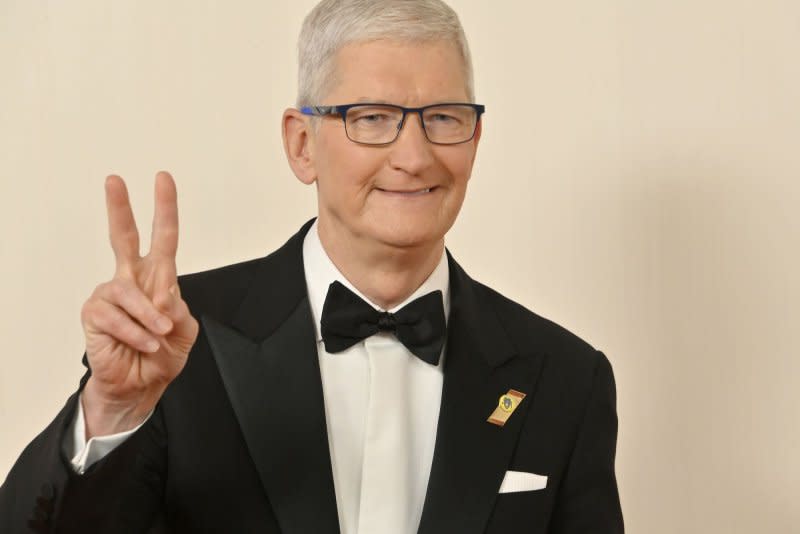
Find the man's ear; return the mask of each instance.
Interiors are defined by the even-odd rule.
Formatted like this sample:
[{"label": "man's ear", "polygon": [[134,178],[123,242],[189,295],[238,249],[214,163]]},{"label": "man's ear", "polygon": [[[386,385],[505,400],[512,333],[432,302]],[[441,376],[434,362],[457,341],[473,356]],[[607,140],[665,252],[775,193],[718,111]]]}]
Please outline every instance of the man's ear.
[{"label": "man's ear", "polygon": [[478,122],[475,133],[473,138],[476,149],[479,142],[482,134],[483,118],[481,118]]},{"label": "man's ear", "polygon": [[308,117],[295,108],[286,108],[282,118],[282,134],[285,152],[290,166],[297,177],[302,183],[309,185],[315,182],[317,177],[312,155],[312,148],[313,142],[310,121]]},{"label": "man's ear", "polygon": [[474,165],[475,159],[477,155],[477,151],[478,147],[481,137],[482,133],[483,119],[481,118],[478,123],[472,140],[473,148],[472,156],[472,160],[470,164],[470,168]]}]

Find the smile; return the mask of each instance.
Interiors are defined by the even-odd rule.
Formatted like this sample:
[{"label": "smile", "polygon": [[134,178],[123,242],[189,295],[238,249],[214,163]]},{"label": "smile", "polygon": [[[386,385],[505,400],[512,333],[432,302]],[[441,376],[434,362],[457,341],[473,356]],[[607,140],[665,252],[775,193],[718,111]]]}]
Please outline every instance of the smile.
[{"label": "smile", "polygon": [[380,192],[407,197],[416,197],[424,195],[431,192],[437,188],[435,187],[409,191],[399,191],[377,188]]}]

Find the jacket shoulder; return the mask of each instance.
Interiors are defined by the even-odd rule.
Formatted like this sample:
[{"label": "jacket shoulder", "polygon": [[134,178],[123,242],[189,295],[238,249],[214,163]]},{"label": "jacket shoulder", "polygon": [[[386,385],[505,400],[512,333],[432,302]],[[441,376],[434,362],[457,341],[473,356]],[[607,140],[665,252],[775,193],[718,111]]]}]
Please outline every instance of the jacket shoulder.
[{"label": "jacket shoulder", "polygon": [[476,291],[481,295],[483,301],[490,305],[512,343],[520,354],[535,352],[543,352],[559,364],[574,368],[592,369],[605,357],[589,343],[566,328],[549,319],[535,313],[524,306],[481,283],[475,282]]},{"label": "jacket shoulder", "polygon": [[198,317],[204,313],[225,317],[235,310],[249,291],[261,284],[268,284],[276,294],[289,293],[293,295],[304,288],[304,282],[302,256],[302,244],[305,235],[312,223],[313,219],[304,224],[299,231],[280,247],[266,256],[195,273],[179,276],[179,283],[182,296],[193,314]]},{"label": "jacket shoulder", "polygon": [[225,314],[231,311],[241,299],[258,271],[268,262],[269,256],[262,258],[254,259],[199,272],[179,276],[178,280],[182,298],[186,301],[193,314],[212,311]]}]

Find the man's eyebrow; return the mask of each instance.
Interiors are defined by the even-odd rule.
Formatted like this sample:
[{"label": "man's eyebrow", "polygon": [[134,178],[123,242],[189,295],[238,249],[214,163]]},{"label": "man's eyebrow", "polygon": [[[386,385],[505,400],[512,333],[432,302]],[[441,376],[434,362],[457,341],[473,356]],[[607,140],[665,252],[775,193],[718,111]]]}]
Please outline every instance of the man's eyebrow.
[{"label": "man's eyebrow", "polygon": [[[367,97],[360,97],[352,103],[369,103],[391,105],[399,105],[395,103],[387,100],[382,99],[378,99]],[[451,102],[467,102],[467,100],[456,98],[445,98],[440,100],[428,103],[428,105],[435,105],[440,103]]]},{"label": "man's eyebrow", "polygon": [[391,104],[390,102],[382,99],[378,99],[367,97],[360,97],[354,102],[359,103],[364,103],[362,102],[381,104]]}]

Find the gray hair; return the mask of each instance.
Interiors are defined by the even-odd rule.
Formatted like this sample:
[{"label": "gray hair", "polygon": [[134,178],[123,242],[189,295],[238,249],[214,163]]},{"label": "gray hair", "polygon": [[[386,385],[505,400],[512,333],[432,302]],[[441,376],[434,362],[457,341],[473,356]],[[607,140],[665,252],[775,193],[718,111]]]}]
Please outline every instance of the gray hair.
[{"label": "gray hair", "polygon": [[384,39],[412,42],[451,40],[462,54],[467,95],[470,101],[474,101],[474,87],[471,57],[466,37],[457,14],[441,0],[321,0],[304,19],[298,42],[298,107],[319,104],[334,83],[335,56],[346,44]]}]

